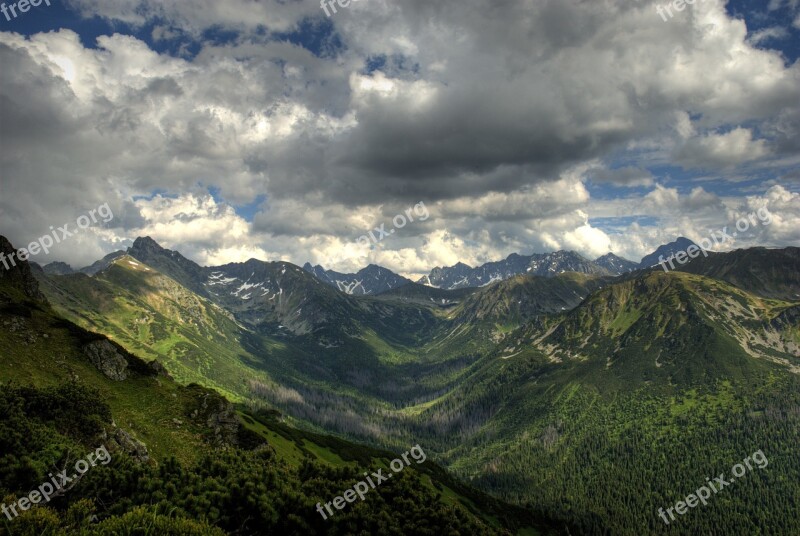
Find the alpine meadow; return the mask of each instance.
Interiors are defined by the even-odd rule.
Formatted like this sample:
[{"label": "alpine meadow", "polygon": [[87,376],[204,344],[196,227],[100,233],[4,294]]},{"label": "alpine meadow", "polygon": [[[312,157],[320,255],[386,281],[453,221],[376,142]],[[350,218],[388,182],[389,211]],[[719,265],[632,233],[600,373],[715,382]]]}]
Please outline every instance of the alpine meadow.
[{"label": "alpine meadow", "polygon": [[2,5],[0,40],[0,535],[17,536],[490,536],[800,536],[800,4],[793,0],[595,0],[258,0],[22,0]]}]

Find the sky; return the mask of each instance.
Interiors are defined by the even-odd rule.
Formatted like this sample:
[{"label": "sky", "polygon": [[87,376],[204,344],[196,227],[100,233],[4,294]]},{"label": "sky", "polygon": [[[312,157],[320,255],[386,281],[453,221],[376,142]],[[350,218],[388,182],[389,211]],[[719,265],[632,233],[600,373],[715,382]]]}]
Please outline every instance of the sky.
[{"label": "sky", "polygon": [[[572,249],[591,259],[610,252],[635,261],[680,235],[698,241],[761,209],[772,215],[718,248],[800,246],[800,0],[705,0],[668,13],[665,0],[359,0],[335,10],[307,0],[50,0],[23,12],[5,0],[7,16],[0,14],[0,232],[19,248],[68,223],[74,234],[31,259],[42,264],[61,259],[79,268],[146,235],[206,266],[257,259],[316,264],[349,273],[373,262],[413,278],[460,261],[474,266],[509,256]],[[114,217],[75,232],[77,218],[106,203]],[[358,240],[371,231],[381,241]]]}]

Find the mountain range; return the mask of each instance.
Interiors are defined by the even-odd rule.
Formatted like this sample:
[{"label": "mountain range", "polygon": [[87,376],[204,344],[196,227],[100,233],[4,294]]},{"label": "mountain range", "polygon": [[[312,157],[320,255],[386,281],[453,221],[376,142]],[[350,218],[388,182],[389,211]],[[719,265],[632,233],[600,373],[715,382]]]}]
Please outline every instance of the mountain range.
[{"label": "mountain range", "polygon": [[[666,258],[679,251],[684,251],[694,242],[681,237],[672,243],[659,247],[657,251],[646,256],[639,264],[609,253],[591,261],[572,251],[561,251],[550,253],[529,255],[511,254],[504,260],[485,263],[475,268],[460,262],[450,267],[436,267],[427,275],[420,278],[417,283],[431,287],[449,290],[482,287],[520,275],[531,275],[550,277],[568,272],[573,272],[597,275],[619,275],[639,269],[648,268],[658,263],[658,257],[664,254]],[[409,284],[409,280],[379,266],[371,265],[355,274],[344,274],[306,263],[304,269],[322,281],[345,293],[359,295],[375,295]]]},{"label": "mountain range", "polygon": [[[501,261],[489,262],[474,268],[460,262],[450,267],[436,267],[427,275],[419,279],[417,283],[431,287],[449,290],[481,287],[519,275],[533,275],[549,277],[568,272],[602,275],[619,275],[658,264],[659,257],[667,258],[679,251],[684,251],[695,243],[681,236],[674,242],[660,247],[654,252],[644,257],[639,264],[610,253],[591,261],[572,251],[564,251],[526,256],[513,254]],[[302,268],[321,281],[349,295],[376,295],[407,285],[412,281],[383,267],[372,264],[355,273],[345,274],[306,263]],[[132,254],[146,262],[152,252],[161,248],[152,239],[140,237],[126,253]],[[94,275],[126,252],[117,251],[92,264],[77,271],[89,275]],[[54,262],[42,267],[47,275],[68,275],[77,272],[71,266],[62,262]],[[178,263],[188,260],[176,253],[180,257]]]},{"label": "mountain range", "polygon": [[[446,268],[437,267],[416,282],[421,285],[448,290],[481,287],[519,275],[536,275],[548,277],[567,272],[576,272],[603,275],[617,275],[637,269],[640,265],[610,253],[591,262],[575,252],[560,251],[554,253],[525,256],[514,254],[502,261],[490,262],[474,268],[462,263]],[[303,269],[314,275],[321,281],[332,286],[345,293],[356,295],[376,295],[410,284],[410,280],[377,265],[371,265],[354,274],[344,274],[306,263]]]},{"label": "mountain range", "polygon": [[537,512],[542,520],[571,527],[570,534],[670,534],[654,512],[696,488],[697,476],[763,447],[776,477],[755,475],[697,516],[682,519],[685,532],[753,532],[766,525],[772,533],[800,532],[792,500],[800,480],[800,462],[794,454],[800,426],[800,248],[752,249],[702,256],[673,271],[644,267],[614,275],[630,266],[607,254],[595,263],[568,252],[539,256],[517,256],[476,269],[461,265],[457,276],[441,271],[440,288],[414,283],[357,295],[339,290],[335,280],[322,282],[322,268],[256,260],[205,268],[142,237],[123,255],[117,256],[95,274],[50,275],[34,266],[32,272],[55,312],[81,327],[107,336],[127,351],[146,360],[159,360],[178,384],[200,384],[236,402],[281,413],[288,422],[305,430],[335,434],[350,441],[394,449],[419,442],[456,477],[496,497]]}]

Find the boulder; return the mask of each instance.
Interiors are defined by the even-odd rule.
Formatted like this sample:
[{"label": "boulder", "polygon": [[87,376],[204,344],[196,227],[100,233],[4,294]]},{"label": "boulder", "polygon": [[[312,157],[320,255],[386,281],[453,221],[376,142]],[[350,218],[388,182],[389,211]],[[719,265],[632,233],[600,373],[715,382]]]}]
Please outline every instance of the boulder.
[{"label": "boulder", "polygon": [[119,446],[121,450],[131,456],[136,461],[140,463],[145,463],[149,461],[149,454],[145,444],[135,439],[128,433],[119,427],[114,434],[114,440]]},{"label": "boulder", "polygon": [[123,356],[111,342],[107,340],[97,340],[84,345],[82,349],[85,355],[87,355],[94,366],[109,379],[116,381],[123,381],[129,377],[128,363],[127,359]]}]

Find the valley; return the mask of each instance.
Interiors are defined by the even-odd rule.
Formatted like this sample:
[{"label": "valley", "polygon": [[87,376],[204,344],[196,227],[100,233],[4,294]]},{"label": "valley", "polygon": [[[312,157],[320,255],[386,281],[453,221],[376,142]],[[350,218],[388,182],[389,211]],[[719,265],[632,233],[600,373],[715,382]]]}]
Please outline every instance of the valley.
[{"label": "valley", "polygon": [[650,511],[671,501],[678,483],[689,481],[703,468],[762,447],[786,479],[754,478],[684,528],[701,531],[711,526],[728,526],[731,511],[740,524],[756,506],[748,499],[765,492],[781,505],[759,514],[773,527],[795,531],[790,499],[800,468],[792,449],[800,428],[797,411],[800,406],[800,329],[796,291],[797,248],[768,251],[721,253],[679,272],[665,273],[657,268],[614,275],[565,272],[547,277],[520,274],[481,288],[447,290],[411,283],[370,297],[342,293],[294,264],[257,261],[205,268],[141,238],[129,251],[95,274],[48,275],[35,270],[43,291],[58,312],[84,328],[104,333],[133,353],[162,361],[179,383],[194,382],[212,389],[256,412],[277,410],[293,426],[394,450],[420,443],[455,476],[494,495],[591,534],[670,533]]}]

